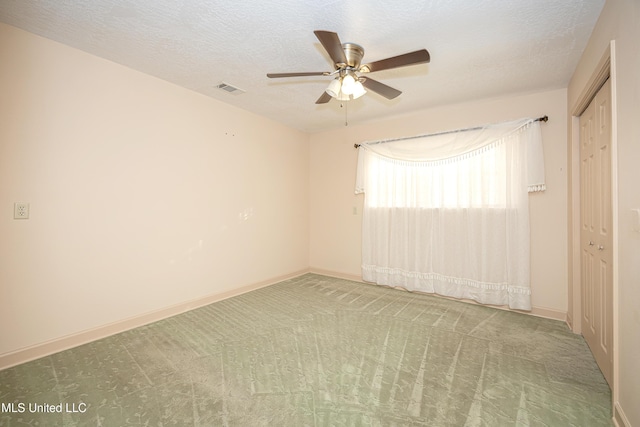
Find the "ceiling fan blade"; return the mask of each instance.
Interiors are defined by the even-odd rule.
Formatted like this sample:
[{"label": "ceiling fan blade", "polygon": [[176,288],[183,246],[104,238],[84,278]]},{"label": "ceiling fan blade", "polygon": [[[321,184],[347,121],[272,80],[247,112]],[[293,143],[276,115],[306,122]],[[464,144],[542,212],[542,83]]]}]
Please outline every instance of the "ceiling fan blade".
[{"label": "ceiling fan blade", "polygon": [[328,103],[331,99],[332,98],[328,93],[324,92],[323,93],[320,97],[319,97],[315,103],[318,104],[323,104]]},{"label": "ceiling fan blade", "polygon": [[361,72],[373,72],[396,68],[411,65],[430,62],[430,53],[425,49],[412,52],[381,60],[362,65],[359,70]]},{"label": "ceiling fan blade", "polygon": [[347,60],[341,43],[337,34],[333,32],[317,30],[314,33],[335,64],[346,64]]},{"label": "ceiling fan blade", "polygon": [[268,72],[267,77],[272,78],[295,77],[314,76],[324,76],[332,74],[329,72],[291,72],[289,73],[269,73]]},{"label": "ceiling fan blade", "polygon": [[388,99],[393,99],[400,95],[402,92],[387,85],[367,77],[362,77],[361,82],[364,87],[383,96]]}]

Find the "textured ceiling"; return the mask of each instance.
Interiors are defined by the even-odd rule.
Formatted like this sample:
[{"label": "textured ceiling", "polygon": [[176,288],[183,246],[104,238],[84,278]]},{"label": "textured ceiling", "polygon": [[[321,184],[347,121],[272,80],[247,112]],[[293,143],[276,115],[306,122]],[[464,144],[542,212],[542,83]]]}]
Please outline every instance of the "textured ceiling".
[{"label": "textured ceiling", "polygon": [[[283,0],[270,2],[257,0],[0,0],[0,21],[158,77],[304,131],[312,132],[342,126],[346,112],[335,99],[324,105],[316,105],[315,101],[331,81],[331,77],[267,79],[266,72],[311,71],[333,71],[332,64],[312,30],[336,31],[343,42],[357,42],[365,48],[364,63],[424,48],[431,53],[431,63],[374,73],[370,76],[403,92],[397,99],[388,100],[372,92],[348,104],[349,123],[355,123],[414,110],[469,100],[566,87],[604,4],[604,0],[402,0]],[[241,88],[245,93],[231,94],[215,88],[221,81]]]}]

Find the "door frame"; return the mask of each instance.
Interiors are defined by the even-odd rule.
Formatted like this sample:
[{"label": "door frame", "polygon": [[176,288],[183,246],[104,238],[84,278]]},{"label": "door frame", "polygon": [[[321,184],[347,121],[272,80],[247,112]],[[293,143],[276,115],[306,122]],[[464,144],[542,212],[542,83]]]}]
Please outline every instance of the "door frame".
[{"label": "door frame", "polygon": [[618,235],[619,226],[618,213],[618,176],[617,143],[617,97],[615,40],[612,40],[608,46],[584,87],[574,106],[570,106],[569,129],[569,153],[568,158],[570,163],[569,186],[569,255],[569,308],[567,316],[567,323],[574,333],[581,333],[581,323],[582,309],[581,305],[580,208],[580,134],[579,119],[588,106],[607,79],[611,79],[611,183],[613,258],[613,299],[612,303],[613,329],[613,371],[612,404],[618,401],[618,365],[618,302],[619,282]]}]

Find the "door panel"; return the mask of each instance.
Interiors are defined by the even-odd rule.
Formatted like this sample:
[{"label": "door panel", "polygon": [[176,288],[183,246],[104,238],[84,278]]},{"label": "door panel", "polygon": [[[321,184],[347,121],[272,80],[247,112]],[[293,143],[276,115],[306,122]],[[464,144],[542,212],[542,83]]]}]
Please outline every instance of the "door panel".
[{"label": "door panel", "polygon": [[611,90],[610,83],[608,79],[580,118],[581,229],[581,246],[582,250],[581,265],[582,311],[582,326],[583,334],[604,376],[611,386],[612,372],[612,327],[613,323],[612,302],[612,264],[613,260],[611,186]]}]

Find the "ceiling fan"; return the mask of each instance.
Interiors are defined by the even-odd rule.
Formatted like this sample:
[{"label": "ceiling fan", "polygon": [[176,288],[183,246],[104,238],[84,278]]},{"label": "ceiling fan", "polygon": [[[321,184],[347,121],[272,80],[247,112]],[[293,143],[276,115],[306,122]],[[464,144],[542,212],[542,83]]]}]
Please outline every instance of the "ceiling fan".
[{"label": "ceiling fan", "polygon": [[334,63],[334,71],[314,72],[267,73],[268,78],[278,78],[314,76],[336,76],[324,93],[317,99],[316,104],[323,104],[329,102],[333,97],[341,101],[346,101],[363,96],[367,89],[377,93],[388,99],[392,99],[398,97],[402,92],[387,85],[360,74],[364,74],[406,66],[430,62],[430,53],[425,49],[420,50],[361,65],[364,54],[363,47],[354,43],[341,43],[337,34],[333,32],[316,30],[314,33]]}]

